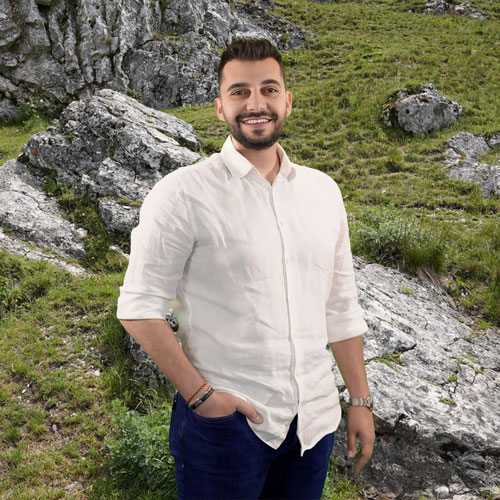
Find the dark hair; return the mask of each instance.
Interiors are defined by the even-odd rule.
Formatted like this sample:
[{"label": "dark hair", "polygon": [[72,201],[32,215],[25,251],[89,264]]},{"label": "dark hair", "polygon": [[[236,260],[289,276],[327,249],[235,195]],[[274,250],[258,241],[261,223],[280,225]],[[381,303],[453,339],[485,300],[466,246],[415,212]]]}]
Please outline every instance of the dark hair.
[{"label": "dark hair", "polygon": [[256,61],[265,59],[270,57],[276,60],[279,64],[282,77],[285,79],[284,70],[284,66],[282,60],[281,55],[275,46],[270,43],[267,39],[261,38],[249,38],[247,39],[239,39],[234,41],[226,48],[222,54],[218,68],[218,77],[219,85],[221,82],[222,72],[225,65],[232,60]]}]

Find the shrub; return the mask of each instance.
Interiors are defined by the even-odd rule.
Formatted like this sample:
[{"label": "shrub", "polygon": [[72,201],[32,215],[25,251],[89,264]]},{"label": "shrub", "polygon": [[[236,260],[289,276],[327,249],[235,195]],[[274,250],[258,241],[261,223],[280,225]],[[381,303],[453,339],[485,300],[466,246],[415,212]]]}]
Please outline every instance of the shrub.
[{"label": "shrub", "polygon": [[356,220],[351,226],[351,242],[353,253],[358,254],[381,264],[391,265],[407,271],[414,271],[419,268],[432,270],[438,273],[443,271],[445,266],[444,241],[443,235],[436,233],[435,229],[425,225],[423,220],[405,216],[401,211],[393,207],[379,208],[365,207],[358,214]]},{"label": "shrub", "polygon": [[169,403],[165,402],[157,409],[142,416],[137,411],[129,411],[118,398],[112,402],[112,420],[118,431],[117,436],[105,438],[111,456],[110,471],[112,479],[121,487],[146,492],[161,492],[161,498],[167,500],[173,500],[177,498],[174,467],[174,463],[169,451],[168,436],[171,412]]}]

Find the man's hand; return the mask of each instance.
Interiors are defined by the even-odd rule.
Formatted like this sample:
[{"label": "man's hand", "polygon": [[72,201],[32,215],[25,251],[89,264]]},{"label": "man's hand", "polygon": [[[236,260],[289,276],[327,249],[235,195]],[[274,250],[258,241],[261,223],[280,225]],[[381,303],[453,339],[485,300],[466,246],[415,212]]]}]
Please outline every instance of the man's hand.
[{"label": "man's hand", "polygon": [[[373,414],[369,408],[361,406],[350,406],[347,421],[348,447],[347,456],[350,458],[356,457],[353,468],[353,472],[358,472],[366,463],[370,458],[372,454],[375,438],[373,419]],[[361,448],[356,455],[356,440],[357,436],[361,441]]]},{"label": "man's hand", "polygon": [[231,394],[220,392],[214,392],[207,400],[194,410],[198,415],[209,418],[215,418],[229,415],[237,411],[244,414],[253,422],[259,424],[263,422],[262,416],[248,403],[242,399]]}]

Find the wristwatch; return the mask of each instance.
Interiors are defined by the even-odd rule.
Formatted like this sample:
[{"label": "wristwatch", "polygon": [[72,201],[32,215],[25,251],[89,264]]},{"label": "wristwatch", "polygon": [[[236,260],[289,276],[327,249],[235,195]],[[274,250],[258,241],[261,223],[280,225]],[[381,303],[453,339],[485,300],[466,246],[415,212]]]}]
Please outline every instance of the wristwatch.
[{"label": "wristwatch", "polygon": [[353,406],[361,406],[368,407],[373,413],[374,403],[373,399],[371,395],[368,396],[368,397],[361,398],[357,397],[350,398],[350,405]]}]

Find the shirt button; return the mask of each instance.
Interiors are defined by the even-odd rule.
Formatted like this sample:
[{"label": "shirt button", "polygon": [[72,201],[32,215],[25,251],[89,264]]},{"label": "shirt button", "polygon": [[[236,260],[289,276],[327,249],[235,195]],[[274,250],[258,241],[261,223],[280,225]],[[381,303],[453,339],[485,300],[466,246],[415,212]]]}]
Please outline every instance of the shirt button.
[{"label": "shirt button", "polygon": [[289,261],[287,257],[285,260],[286,265],[287,264],[288,264]]},{"label": "shirt button", "polygon": [[280,224],[281,225],[283,226],[283,222],[281,219]]}]

